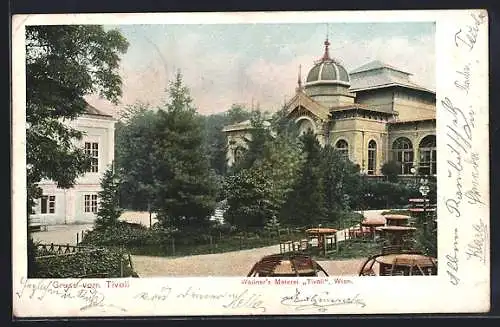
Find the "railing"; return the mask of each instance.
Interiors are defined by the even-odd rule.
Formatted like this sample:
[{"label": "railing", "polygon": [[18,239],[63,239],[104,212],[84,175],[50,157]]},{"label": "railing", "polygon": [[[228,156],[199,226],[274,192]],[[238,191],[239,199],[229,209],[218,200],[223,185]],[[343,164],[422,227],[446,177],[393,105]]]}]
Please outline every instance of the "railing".
[{"label": "railing", "polygon": [[87,252],[97,250],[97,248],[93,247],[76,246],[67,244],[66,245],[58,244],[50,243],[52,244],[37,244],[37,257],[56,255],[69,254],[86,251]]}]

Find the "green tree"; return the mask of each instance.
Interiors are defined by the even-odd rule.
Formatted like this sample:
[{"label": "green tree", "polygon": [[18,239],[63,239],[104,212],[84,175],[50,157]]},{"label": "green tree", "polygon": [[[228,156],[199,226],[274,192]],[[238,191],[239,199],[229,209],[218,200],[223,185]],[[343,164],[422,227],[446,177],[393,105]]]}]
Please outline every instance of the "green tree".
[{"label": "green tree", "polygon": [[101,190],[98,194],[99,200],[99,208],[97,214],[97,218],[95,222],[96,229],[106,228],[117,224],[120,217],[123,211],[120,207],[119,201],[120,191],[120,182],[118,174],[114,171],[114,165],[112,164],[105,172],[101,180]]},{"label": "green tree", "polygon": [[[36,199],[41,196],[41,190],[37,184],[43,179],[51,179],[61,188],[70,188],[75,182],[76,178],[88,170],[91,162],[82,149],[75,146],[73,141],[82,138],[82,133],[64,123],[74,119],[85,112],[87,104],[84,97],[90,94],[97,94],[115,103],[121,95],[121,79],[118,73],[120,55],[126,52],[129,42],[116,30],[105,31],[101,25],[34,25],[26,27],[26,140],[27,192],[27,214],[32,214]],[[28,251],[29,267],[33,268],[34,255],[35,251]],[[33,248],[33,240],[29,237],[29,248]],[[31,277],[35,272],[30,268],[28,273]]]},{"label": "green tree", "polygon": [[240,230],[246,231],[250,228],[262,228],[268,219],[274,215],[275,211],[270,200],[272,198],[271,189],[272,181],[268,179],[256,169],[252,169],[244,169],[233,175],[227,177],[225,183],[226,197],[228,208],[224,214],[224,219]]},{"label": "green tree", "polygon": [[37,25],[26,27],[26,141],[28,213],[32,213],[33,201],[41,195],[41,191],[36,184],[43,179],[54,180],[60,188],[70,188],[75,182],[76,178],[85,172],[90,166],[89,160],[82,149],[75,146],[73,141],[81,138],[82,133],[64,123],[76,118],[85,112],[87,104],[83,96],[96,93],[116,104],[121,94],[121,79],[118,73],[120,55],[126,52],[128,44],[125,38],[116,30],[105,31],[101,25]]},{"label": "green tree", "polygon": [[254,124],[259,131],[252,130],[252,138],[249,142],[249,148],[238,171],[227,179],[226,191],[229,208],[226,214],[228,221],[242,228],[252,227],[261,228],[274,216],[278,216],[285,201],[294,184],[303,161],[300,149],[300,144],[296,138],[291,138],[287,133],[271,136],[269,129],[263,126],[260,116],[255,115],[256,120]]},{"label": "green tree", "polygon": [[233,104],[230,109],[226,111],[225,116],[227,119],[227,123],[229,124],[233,124],[247,120],[251,118],[251,111],[247,110],[243,105],[237,104]]},{"label": "green tree", "polygon": [[314,133],[310,132],[301,136],[302,149],[305,155],[305,160],[298,174],[299,176],[288,197],[281,214],[281,221],[291,225],[301,226],[310,225],[321,220],[324,216],[324,200],[322,180],[321,159],[321,147]]},{"label": "green tree", "polygon": [[327,216],[330,221],[335,222],[338,217],[340,212],[351,210],[353,206],[358,202],[357,197],[362,195],[362,181],[359,172],[359,166],[354,164],[350,161],[344,159],[336,149],[328,145],[323,148],[322,153],[322,160],[323,182],[325,210]]},{"label": "green tree", "polygon": [[387,162],[382,165],[381,170],[382,174],[386,176],[388,181],[391,182],[397,182],[398,178],[399,173],[400,175],[401,169],[401,164],[396,161],[391,160]]},{"label": "green tree", "polygon": [[154,168],[156,209],[158,213],[158,218],[162,225],[183,228],[191,226],[200,227],[208,223],[209,217],[214,210],[217,188],[215,175],[209,166],[208,158],[204,150],[203,133],[203,122],[192,105],[192,101],[187,87],[183,85],[181,72],[177,72],[175,80],[170,83],[169,94],[169,100],[164,109],[159,110],[155,131],[156,135]]},{"label": "green tree", "polygon": [[118,123],[115,132],[115,148],[116,168],[120,173],[122,181],[121,194],[122,206],[128,209],[154,211],[153,205],[155,184],[154,177],[154,166],[155,158],[154,145],[157,139],[154,127],[157,120],[157,114],[146,105],[142,104],[137,104],[127,108]]}]

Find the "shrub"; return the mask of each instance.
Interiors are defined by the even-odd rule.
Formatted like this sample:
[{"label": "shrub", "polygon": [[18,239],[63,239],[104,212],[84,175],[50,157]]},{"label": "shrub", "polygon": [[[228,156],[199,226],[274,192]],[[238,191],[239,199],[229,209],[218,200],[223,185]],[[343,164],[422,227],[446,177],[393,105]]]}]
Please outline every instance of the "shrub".
[{"label": "shrub", "polygon": [[152,230],[140,225],[134,225],[122,222],[118,223],[118,224],[104,228],[92,230],[85,235],[81,244],[84,245],[109,246],[133,246],[152,245],[166,243],[171,234],[163,230]]},{"label": "shrub", "polygon": [[123,277],[137,277],[137,275],[132,269],[128,260],[122,253],[108,249],[95,249],[95,250],[79,252],[68,254],[40,257],[36,259],[37,265],[37,271],[33,274],[35,278],[82,278],[87,277],[91,278],[100,277],[116,278]]},{"label": "shrub", "polygon": [[395,161],[389,161],[385,163],[384,163],[381,169],[382,174],[385,175],[390,182],[396,182],[398,177],[398,175],[401,171],[401,164]]},{"label": "shrub", "polygon": [[399,183],[373,181],[364,182],[364,187],[362,199],[363,209],[367,210],[370,209],[374,209],[393,208],[408,206],[408,199],[412,197],[418,197],[420,196],[417,190],[411,186]]}]

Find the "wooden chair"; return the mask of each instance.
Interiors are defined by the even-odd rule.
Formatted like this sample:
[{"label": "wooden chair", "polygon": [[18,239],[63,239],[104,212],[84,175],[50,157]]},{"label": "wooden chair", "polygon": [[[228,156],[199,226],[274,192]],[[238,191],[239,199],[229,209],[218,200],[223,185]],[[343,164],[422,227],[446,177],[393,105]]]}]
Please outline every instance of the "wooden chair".
[{"label": "wooden chair", "polygon": [[284,253],[293,251],[293,242],[290,240],[286,241],[280,241],[280,253]]}]

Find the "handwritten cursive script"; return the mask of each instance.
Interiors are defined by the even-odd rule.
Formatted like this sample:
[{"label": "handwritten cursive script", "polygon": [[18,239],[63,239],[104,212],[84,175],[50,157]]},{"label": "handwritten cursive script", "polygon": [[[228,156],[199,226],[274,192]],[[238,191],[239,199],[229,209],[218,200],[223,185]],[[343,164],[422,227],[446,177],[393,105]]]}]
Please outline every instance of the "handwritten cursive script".
[{"label": "handwritten cursive script", "polygon": [[464,167],[463,164],[463,156],[468,154],[472,146],[473,131],[474,125],[474,111],[470,109],[467,115],[461,108],[454,105],[447,96],[441,103],[444,109],[451,115],[451,122],[446,126],[448,131],[446,135],[448,139],[447,147],[452,157],[447,160],[448,168],[448,178],[454,178],[455,189],[454,196],[450,197],[444,201],[449,213],[454,214],[457,218],[461,216],[461,204],[463,200],[463,180],[462,175]]},{"label": "handwritten cursive script", "polygon": [[222,302],[221,307],[227,309],[250,309],[262,312],[266,312],[261,293],[251,293],[247,288],[240,292],[209,292],[203,291],[198,288],[189,287],[181,290],[175,290],[168,286],[162,286],[159,291],[153,292],[141,292],[132,297],[135,299],[152,302],[177,301],[181,300],[213,302],[218,301]]},{"label": "handwritten cursive script", "polygon": [[454,229],[453,252],[452,254],[447,254],[446,257],[447,273],[449,277],[449,280],[451,284],[456,286],[459,284],[460,280],[458,277],[459,265],[458,252],[459,254],[458,244],[459,246],[458,237],[458,230],[457,228]]},{"label": "handwritten cursive script", "polygon": [[105,302],[105,298],[104,293],[98,291],[95,283],[86,283],[81,280],[74,282],[62,282],[55,280],[43,279],[34,281],[23,277],[20,281],[21,286],[20,290],[15,293],[19,299],[26,297],[30,299],[35,299],[41,301],[48,297],[56,297],[67,300],[74,300],[83,302],[83,306],[79,307],[82,312],[91,308],[116,308],[122,311],[126,311],[126,309]]},{"label": "handwritten cursive script", "polygon": [[464,66],[462,70],[455,71],[458,75],[458,78],[456,79],[454,83],[457,88],[465,92],[466,96],[469,92],[470,86],[470,78],[471,70],[470,63],[469,63],[465,65]]},{"label": "handwritten cursive script", "polygon": [[480,260],[479,261],[484,264],[486,261],[486,242],[488,235],[488,228],[486,224],[482,220],[481,219],[479,223],[472,226],[474,231],[474,237],[472,241],[467,245],[467,249],[465,253],[467,256],[467,260],[474,259]]},{"label": "handwritten cursive script", "polygon": [[485,22],[486,18],[486,13],[483,11],[478,14],[474,13],[471,14],[472,22],[466,25],[463,29],[459,29],[455,34],[455,43],[457,47],[464,47],[470,51],[474,48],[475,44],[476,44],[480,26]]},{"label": "handwritten cursive script", "polygon": [[316,294],[310,295],[304,295],[300,290],[296,288],[295,290],[295,294],[287,296],[281,298],[281,304],[287,306],[295,307],[295,310],[298,311],[309,309],[316,309],[321,312],[325,312],[329,310],[327,309],[330,307],[342,305],[354,305],[363,308],[367,305],[358,293],[350,297],[337,297],[327,291]]},{"label": "handwritten cursive script", "polygon": [[472,184],[472,188],[464,193],[468,199],[468,203],[474,205],[480,204],[483,205],[482,196],[479,189],[480,185],[479,178],[479,160],[480,158],[478,152],[472,152],[470,159],[465,161],[472,166],[472,178],[471,180]]}]

